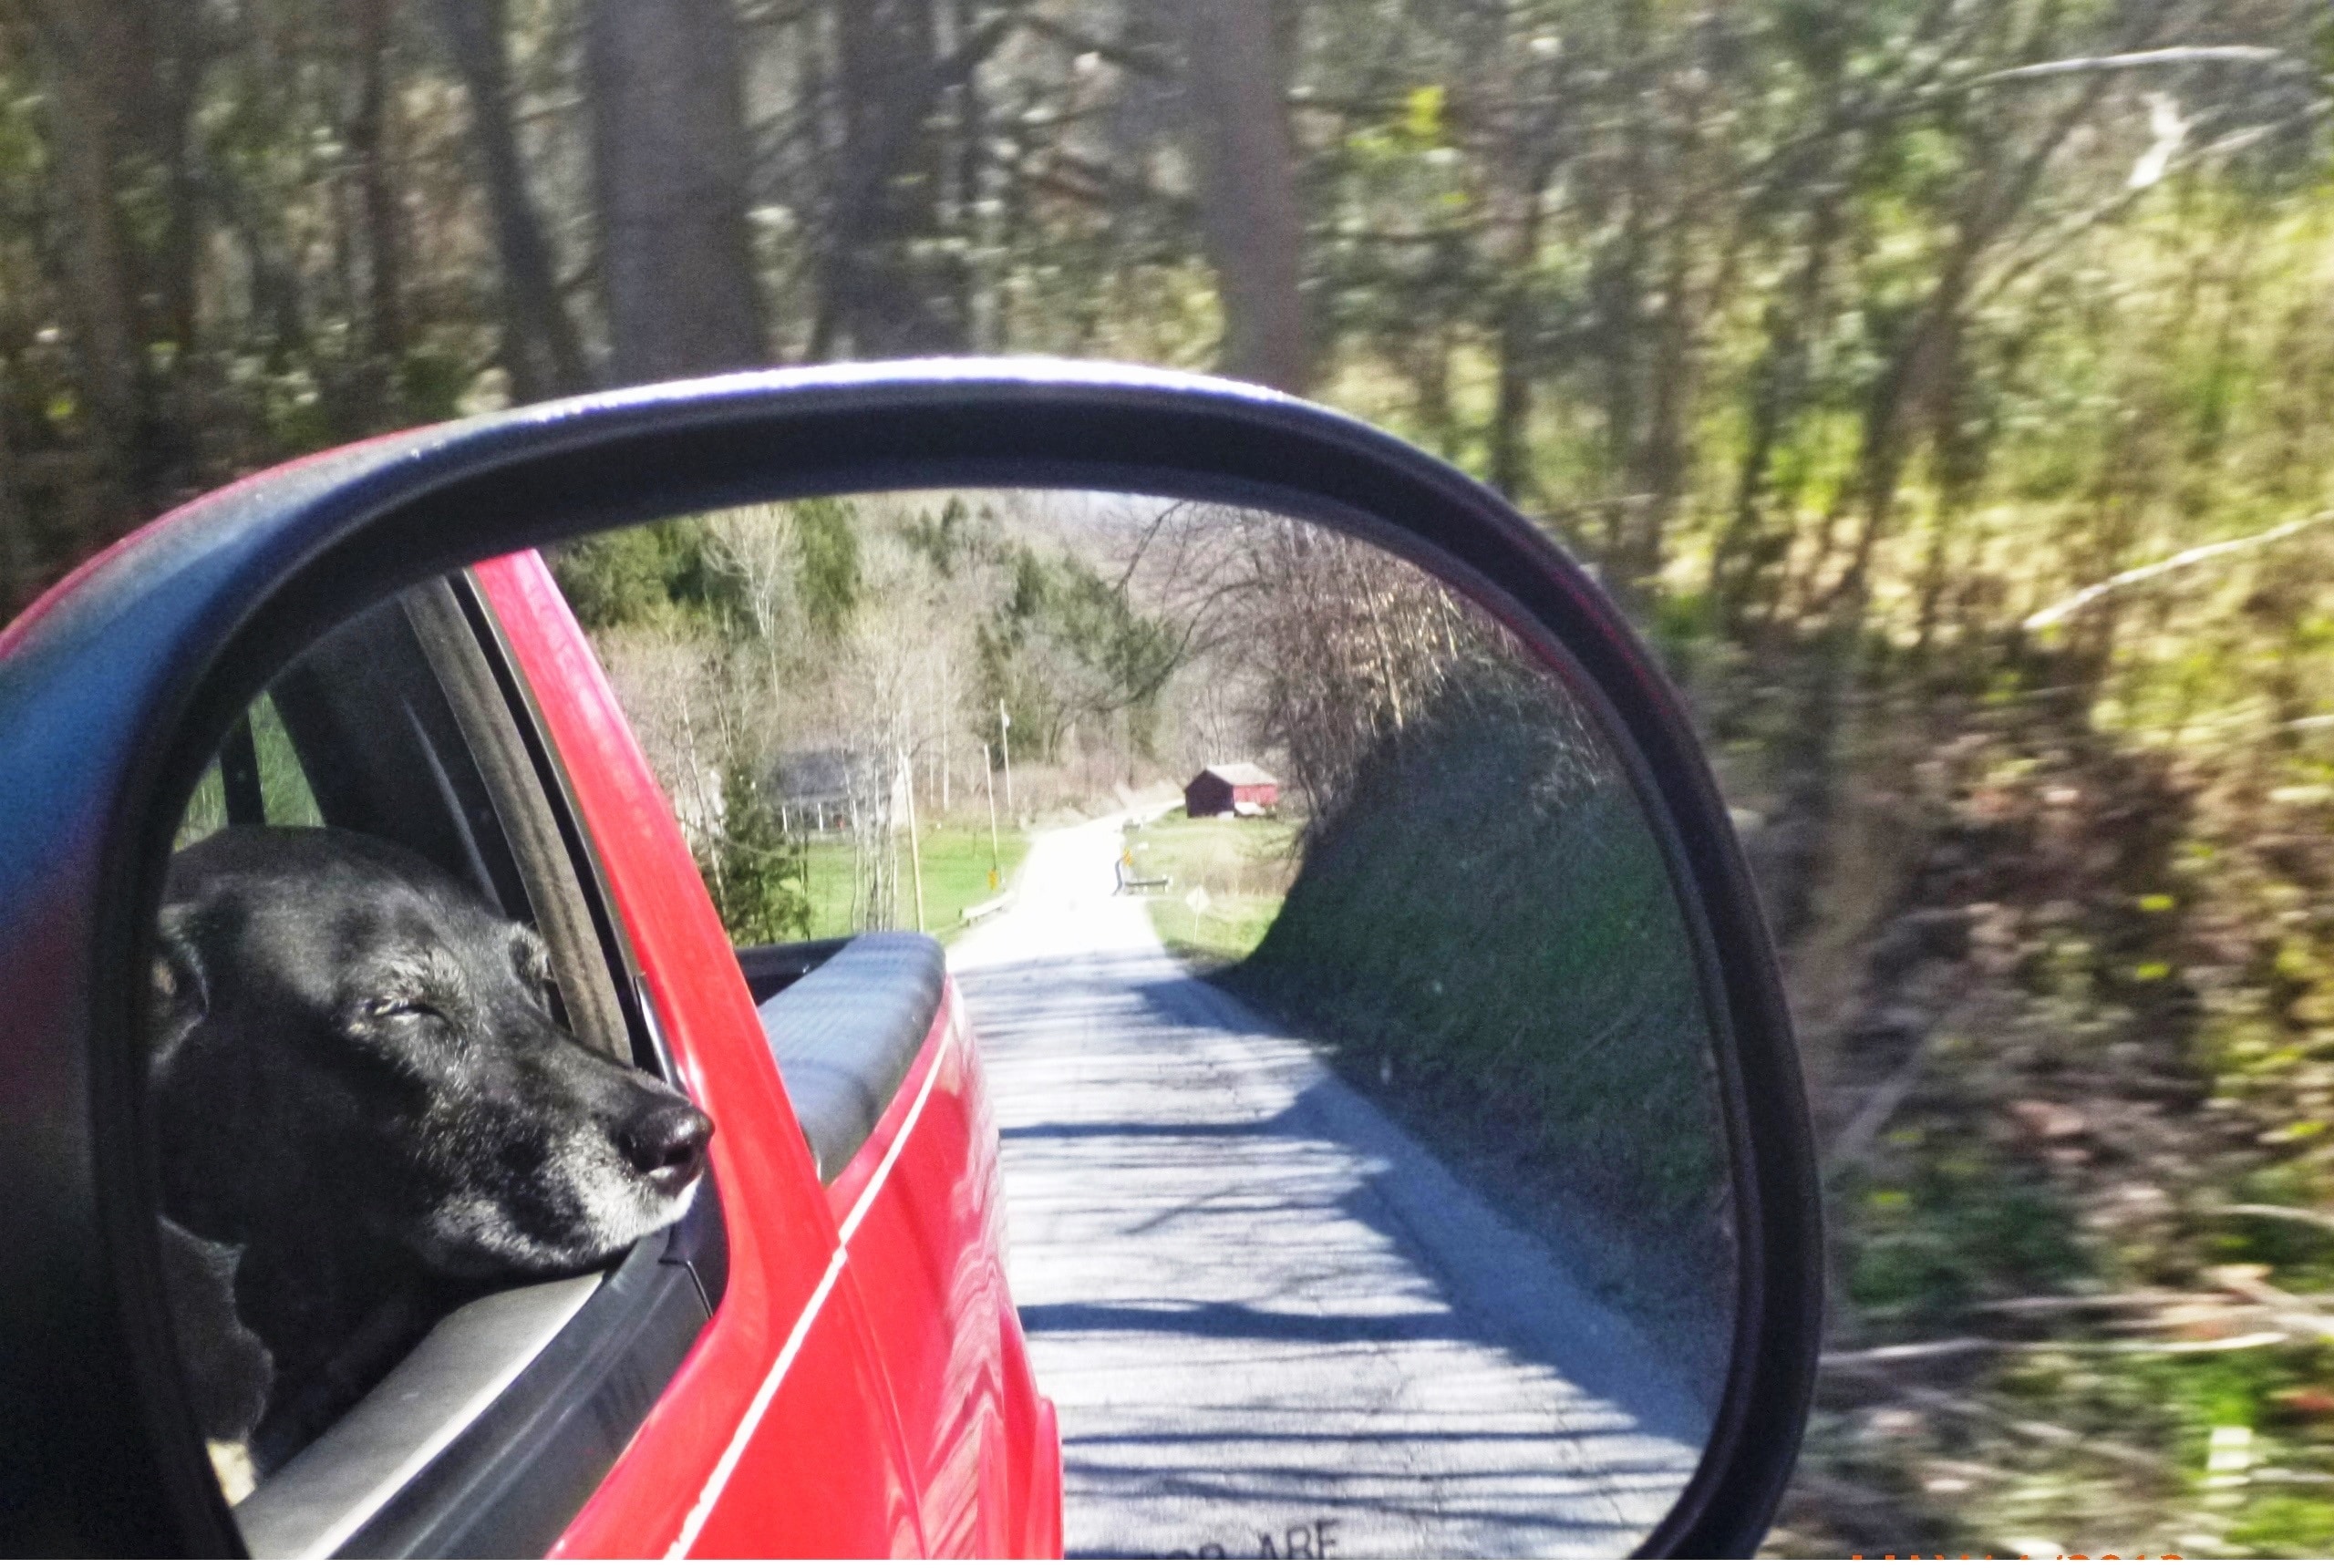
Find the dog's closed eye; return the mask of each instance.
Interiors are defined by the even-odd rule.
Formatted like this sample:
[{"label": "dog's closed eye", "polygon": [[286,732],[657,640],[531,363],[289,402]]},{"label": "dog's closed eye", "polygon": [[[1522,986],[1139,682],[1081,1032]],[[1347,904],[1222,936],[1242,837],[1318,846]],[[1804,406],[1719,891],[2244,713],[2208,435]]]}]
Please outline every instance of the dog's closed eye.
[{"label": "dog's closed eye", "polygon": [[405,954],[377,970],[354,1001],[351,1010],[360,1022],[373,1023],[417,1020],[450,1021],[470,1012],[471,990],[460,964],[451,954],[434,947]]},{"label": "dog's closed eye", "polygon": [[373,1019],[419,1016],[442,1018],[444,1015],[440,1008],[425,997],[404,995],[385,995],[368,998],[360,1004],[359,1012],[365,1017]]}]

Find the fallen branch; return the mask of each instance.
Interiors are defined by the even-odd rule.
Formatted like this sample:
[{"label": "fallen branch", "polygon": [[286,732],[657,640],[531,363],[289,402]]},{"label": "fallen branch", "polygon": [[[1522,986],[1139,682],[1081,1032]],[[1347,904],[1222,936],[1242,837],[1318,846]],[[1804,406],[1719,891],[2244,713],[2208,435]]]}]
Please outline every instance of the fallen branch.
[{"label": "fallen branch", "polygon": [[2299,62],[2277,48],[2257,46],[2227,45],[2172,46],[2098,57],[2071,57],[2003,69],[1971,77],[1962,85],[1969,88],[2082,74],[2206,63],[2284,64],[2298,66]]},{"label": "fallen branch", "polygon": [[2230,1297],[2223,1293],[2186,1293],[2150,1291],[2093,1295],[2038,1296],[2012,1298],[1976,1304],[1971,1311],[2014,1315],[2038,1315],[2090,1311],[2121,1311],[2143,1308],[2229,1304]]},{"label": "fallen branch", "polygon": [[1867,1350],[1825,1352],[1821,1357],[1819,1367],[1825,1372],[1855,1371],[1913,1361],[1930,1360],[1978,1352],[2026,1349],[2035,1347],[2019,1342],[1974,1336],[1965,1336],[1946,1340],[1884,1346]]},{"label": "fallen branch", "polygon": [[1825,1353],[1818,1363],[1823,1372],[1864,1372],[1890,1365],[1937,1359],[1973,1353],[2054,1351],[2071,1354],[2145,1355],[2190,1355],[2236,1352],[2285,1343],[2293,1336],[2282,1328],[2263,1330],[2209,1340],[2009,1340],[1975,1336],[1880,1347],[1869,1350]]},{"label": "fallen branch", "polygon": [[2313,1303],[2266,1283],[2266,1279],[2252,1277],[2250,1269],[2241,1266],[2214,1272],[2224,1277],[2226,1288],[2260,1308],[2277,1314],[2271,1321],[2284,1329],[2321,1339],[2334,1339],[2334,1317],[2311,1310]]},{"label": "fallen branch", "polygon": [[1924,1031],[1913,1045],[1906,1057],[1871,1094],[1838,1134],[1825,1161],[1827,1171],[1835,1173],[1861,1162],[1870,1145],[1920,1081],[1933,1031]]},{"label": "fallen branch", "polygon": [[2203,1212],[2212,1214],[2275,1219],[2334,1231],[2334,1213],[2277,1205],[2246,1203],[2214,1206]]},{"label": "fallen branch", "polygon": [[[2279,524],[2260,533],[2195,547],[2156,562],[2119,573],[2026,618],[2021,629],[2030,632],[2042,630],[2060,624],[2112,593],[2233,553],[2266,546],[2334,520],[2334,508]],[[2323,1222],[2334,1229],[2334,1218]],[[2240,1206],[2236,1212],[2260,1206]]]},{"label": "fallen branch", "polygon": [[2110,1341],[2089,1346],[2079,1342],[2058,1345],[2051,1347],[2071,1350],[2091,1349],[2122,1354],[2172,1355],[2214,1354],[2259,1348],[2287,1342],[2292,1336],[2281,1330],[2265,1330],[2211,1340],[2187,1341]]}]

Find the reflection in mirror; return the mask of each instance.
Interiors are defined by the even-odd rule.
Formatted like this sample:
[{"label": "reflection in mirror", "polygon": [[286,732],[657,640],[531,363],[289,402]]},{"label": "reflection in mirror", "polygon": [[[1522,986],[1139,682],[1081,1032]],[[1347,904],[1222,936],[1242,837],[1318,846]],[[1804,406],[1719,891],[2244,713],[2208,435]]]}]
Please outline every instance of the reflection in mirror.
[{"label": "reflection in mirror", "polygon": [[[1068,1551],[1116,1555],[1607,1555],[1633,1549],[1668,1511],[1698,1462],[1728,1367],[1735,1282],[1728,1152],[1699,968],[1653,824],[1589,707],[1486,615],[1410,564],[1295,520],[1133,496],[991,490],[831,498],[670,520],[560,547],[549,562],[671,806],[759,1004],[821,1178],[831,1183],[871,1125],[833,1110],[789,1051],[782,993],[852,948],[835,938],[920,930],[947,944],[1000,1133],[1011,1285],[1041,1390],[1057,1403],[1066,1450]],[[687,1210],[711,1128],[665,1082],[623,943],[504,655],[484,576],[456,575],[352,621],[282,674],[224,738],[181,820],[156,946],[154,1089],[173,1312],[223,1482],[256,1553],[315,1553],[367,1540],[366,1518],[580,1311],[596,1279]],[[726,1223],[793,1234],[725,1191]],[[877,1313],[958,1310],[942,1294]],[[502,1074],[501,1052],[551,1066]]]},{"label": "reflection in mirror", "polygon": [[697,849],[708,887],[740,946],[911,927],[945,939],[984,1053],[1003,1140],[1012,1285],[1041,1386],[1061,1410],[1071,1553],[1240,1555],[1604,1554],[1631,1550],[1669,1509],[1696,1463],[1727,1367],[1734,1281],[1726,1151],[1697,966],[1654,833],[1606,739],[1561,681],[1481,612],[1405,562],[1294,520],[1124,495],[990,492],[863,496],[691,517],[569,546],[554,566]]},{"label": "reflection in mirror", "polygon": [[[149,1093],[158,1143],[164,1279],[196,1409],[220,1481],[255,1555],[324,1555],[352,1538],[387,1477],[415,1470],[449,1439],[448,1416],[517,1369],[589,1294],[541,1283],[595,1273],[683,1215],[692,1202],[710,1128],[634,1040],[575,862],[455,584],[439,582],[358,616],[309,649],[232,723],[180,818],[154,939]],[[442,1327],[457,1341],[409,1357]]]}]

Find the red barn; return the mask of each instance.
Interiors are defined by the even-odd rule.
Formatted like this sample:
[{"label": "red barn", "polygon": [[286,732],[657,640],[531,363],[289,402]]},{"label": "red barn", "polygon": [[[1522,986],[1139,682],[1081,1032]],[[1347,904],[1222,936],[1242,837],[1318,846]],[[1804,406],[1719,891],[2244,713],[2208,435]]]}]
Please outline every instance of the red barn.
[{"label": "red barn", "polygon": [[1278,782],[1264,770],[1249,763],[1228,763],[1207,766],[1188,783],[1184,792],[1187,817],[1197,818],[1231,814],[1254,815],[1271,811],[1277,806]]}]

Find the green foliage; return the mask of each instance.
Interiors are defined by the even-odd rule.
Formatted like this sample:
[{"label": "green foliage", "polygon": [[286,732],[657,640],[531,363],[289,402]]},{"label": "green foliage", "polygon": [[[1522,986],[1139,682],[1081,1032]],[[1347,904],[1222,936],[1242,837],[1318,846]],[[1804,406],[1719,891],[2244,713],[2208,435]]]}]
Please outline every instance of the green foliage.
[{"label": "green foliage", "polygon": [[699,869],[733,944],[740,945],[782,942],[811,934],[812,909],[809,892],[808,845],[802,838],[787,834],[748,765],[734,762],[722,772],[723,820],[709,848],[700,851]]},{"label": "green foliage", "polygon": [[1185,655],[1183,639],[1167,621],[1138,611],[1124,588],[1067,552],[1048,555],[1023,544],[1006,553],[1007,585],[1000,602],[977,628],[976,642],[986,713],[1001,700],[1013,719],[1012,742],[1017,752],[1035,759],[1053,760],[1069,726],[1085,719],[1121,715],[1137,752],[1148,755],[1152,746],[1160,693]]},{"label": "green foliage", "polygon": [[859,601],[862,586],[860,547],[853,511],[847,501],[831,498],[819,498],[799,503],[793,509],[797,530],[798,588],[804,611],[813,627],[825,635],[835,635],[847,623]]},{"label": "green foliage", "polygon": [[470,385],[471,371],[461,358],[441,347],[432,346],[417,348],[408,353],[397,366],[397,385],[401,403],[416,420],[432,422],[452,418],[460,412],[461,400]]},{"label": "green foliage", "polygon": [[[996,898],[1010,882],[1026,856],[1029,835],[1007,826],[999,831],[995,854],[986,821],[930,823],[921,831],[916,848],[921,856],[928,932],[949,941],[974,928],[964,923],[965,911]],[[852,844],[823,840],[808,845],[807,861],[811,913],[806,935],[815,937],[854,934],[852,885],[858,880]],[[913,875],[910,847],[902,832],[894,845],[904,880]],[[900,904],[907,919],[914,917],[913,892],[904,892]]]},{"label": "green foliage", "polygon": [[1297,858],[1296,827],[1287,817],[1224,817],[1191,820],[1179,809],[1127,833],[1125,851],[1137,876],[1167,878],[1167,888],[1148,899],[1151,923],[1171,952],[1208,971],[1249,958],[1278,917]]},{"label": "green foliage", "polygon": [[955,578],[960,571],[990,553],[995,546],[990,535],[995,521],[986,510],[977,517],[961,496],[950,495],[937,512],[919,511],[901,526],[902,538],[944,581]]},{"label": "green foliage", "polygon": [[581,624],[592,631],[628,624],[653,624],[693,613],[710,613],[720,603],[720,579],[706,561],[703,524],[692,519],[676,519],[597,534],[563,547],[551,554],[551,569]]},{"label": "green foliage", "polygon": [[1226,977],[1334,1045],[1340,1066],[1367,1091],[1390,1083],[1398,1107],[1468,1125],[1483,1142],[1514,1148],[1548,1185],[1544,1200],[1627,1236],[1634,1262],[1615,1271],[1621,1288],[1643,1292],[1657,1279],[1709,1319],[1731,1273],[1723,1229],[1724,1140],[1695,965],[1664,862],[1632,791],[1606,768],[1553,689],[1458,693],[1390,741],[1308,837],[1306,854],[1279,914],[1250,958]]},{"label": "green foliage", "polygon": [[[272,698],[263,694],[247,712],[259,779],[263,821],[276,826],[323,826],[323,818],[296,753]],[[227,825],[227,796],[221,765],[215,758],[205,769],[181,815],[173,847],[182,849]]]},{"label": "green foliage", "polygon": [[2066,1203],[2032,1172],[2020,1171],[1990,1154],[1975,1140],[1917,1161],[1901,1188],[1858,1182],[1835,1197],[1843,1217],[1847,1290],[1854,1304],[1877,1318],[1934,1322],[1984,1298],[2044,1293],[2081,1276],[2087,1262]]},{"label": "green foliage", "polygon": [[[588,629],[688,623],[741,634],[752,624],[744,599],[749,590],[737,567],[716,545],[704,518],[685,517],[601,533],[563,547],[551,554],[552,570],[582,624]],[[855,509],[844,499],[817,498],[787,507],[795,598],[814,634],[835,636],[849,624],[862,595],[861,551]]]}]

